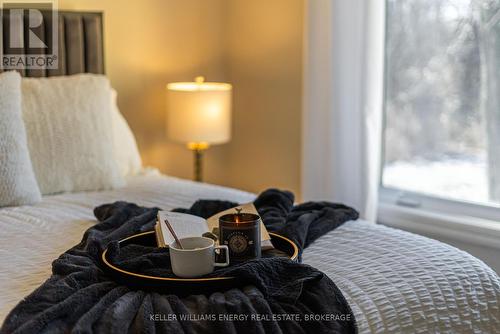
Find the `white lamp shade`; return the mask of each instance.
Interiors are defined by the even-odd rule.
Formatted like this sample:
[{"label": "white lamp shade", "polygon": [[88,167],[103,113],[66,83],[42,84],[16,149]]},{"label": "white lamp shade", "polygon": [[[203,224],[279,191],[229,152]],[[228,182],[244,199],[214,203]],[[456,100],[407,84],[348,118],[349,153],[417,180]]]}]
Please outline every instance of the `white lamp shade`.
[{"label": "white lamp shade", "polygon": [[232,85],[225,83],[219,83],[198,81],[196,82],[185,82],[171,83],[167,85],[167,131],[168,135],[172,140],[184,143],[196,143],[219,144],[224,143],[229,141],[231,136],[231,95]]}]

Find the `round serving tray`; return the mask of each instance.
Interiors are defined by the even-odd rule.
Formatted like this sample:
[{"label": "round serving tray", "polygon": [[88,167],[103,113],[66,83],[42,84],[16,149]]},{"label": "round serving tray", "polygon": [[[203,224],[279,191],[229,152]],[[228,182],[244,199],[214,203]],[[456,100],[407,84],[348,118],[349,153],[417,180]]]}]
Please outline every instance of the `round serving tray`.
[{"label": "round serving tray", "polygon": [[[102,252],[101,259],[106,270],[116,281],[120,283],[136,289],[160,291],[166,293],[173,293],[179,295],[202,294],[223,290],[234,287],[240,286],[247,283],[236,277],[184,278],[151,276],[128,271],[114,265],[107,259],[107,249]],[[272,244],[278,252],[272,250],[263,252],[263,256],[280,256],[274,254],[279,252],[293,261],[297,261],[298,257],[298,247],[293,241],[285,237],[275,233],[269,232]],[[130,244],[135,244],[147,246],[152,246],[156,245],[155,231],[148,231],[128,237],[119,241],[120,246],[124,246]]]}]

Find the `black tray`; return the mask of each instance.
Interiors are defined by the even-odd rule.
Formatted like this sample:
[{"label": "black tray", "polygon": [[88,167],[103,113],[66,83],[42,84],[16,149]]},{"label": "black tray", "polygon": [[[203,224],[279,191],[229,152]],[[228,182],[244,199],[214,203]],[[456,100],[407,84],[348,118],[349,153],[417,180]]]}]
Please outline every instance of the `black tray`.
[{"label": "black tray", "polygon": [[[235,287],[241,286],[247,283],[236,277],[184,278],[151,276],[132,272],[120,268],[107,261],[107,249],[102,252],[101,258],[106,271],[118,282],[134,289],[148,290],[152,290],[180,295],[203,294],[224,290]],[[293,261],[297,261],[298,257],[298,248],[294,242],[287,238],[275,233],[269,232],[273,246],[278,250],[274,250],[263,252],[264,257],[274,256],[278,253],[289,258]],[[123,246],[130,244],[135,244],[147,246],[152,246],[156,245],[155,231],[148,231],[128,237],[119,241],[120,245]]]}]

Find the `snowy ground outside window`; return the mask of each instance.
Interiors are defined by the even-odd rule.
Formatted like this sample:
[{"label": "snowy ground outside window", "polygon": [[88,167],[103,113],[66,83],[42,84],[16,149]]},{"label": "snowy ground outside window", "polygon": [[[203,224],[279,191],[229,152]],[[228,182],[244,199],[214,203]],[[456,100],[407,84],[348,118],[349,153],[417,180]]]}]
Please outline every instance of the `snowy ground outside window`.
[{"label": "snowy ground outside window", "polygon": [[485,159],[479,158],[470,158],[468,159],[447,159],[439,161],[431,161],[420,159],[412,161],[397,161],[386,165],[384,170],[383,179],[384,186],[446,198],[472,202],[484,203],[489,202],[488,193],[487,165]]}]

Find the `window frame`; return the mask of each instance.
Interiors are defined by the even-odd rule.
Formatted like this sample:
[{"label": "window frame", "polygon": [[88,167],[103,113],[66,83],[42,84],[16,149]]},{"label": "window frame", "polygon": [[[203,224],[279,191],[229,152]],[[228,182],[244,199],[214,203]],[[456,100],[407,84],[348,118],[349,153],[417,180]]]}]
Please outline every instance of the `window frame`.
[{"label": "window frame", "polygon": [[[490,221],[500,224],[500,204],[492,203],[485,204],[483,203],[447,198],[429,194],[391,187],[384,186],[383,181],[383,177],[385,162],[387,114],[386,110],[387,106],[388,64],[387,44],[384,42],[383,87],[382,118],[380,170],[379,176],[378,207],[383,209],[383,213],[378,215],[378,221],[396,224],[395,219],[398,215],[395,211],[411,212],[411,216],[418,216],[420,211],[424,217],[429,213],[435,213],[443,215],[441,218],[448,217],[450,221],[459,216],[463,222],[478,226],[476,218],[483,220]],[[384,0],[386,5],[385,8],[385,18],[384,41],[386,41],[388,32],[388,9],[387,2],[390,0]]]},{"label": "window frame", "polygon": [[471,217],[500,222],[500,205],[493,204],[489,205],[463,201],[446,198],[415,192],[389,187],[385,187],[380,179],[379,190],[379,203],[395,205],[404,208],[419,209],[421,210],[457,216],[467,217]]}]

